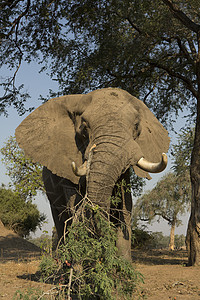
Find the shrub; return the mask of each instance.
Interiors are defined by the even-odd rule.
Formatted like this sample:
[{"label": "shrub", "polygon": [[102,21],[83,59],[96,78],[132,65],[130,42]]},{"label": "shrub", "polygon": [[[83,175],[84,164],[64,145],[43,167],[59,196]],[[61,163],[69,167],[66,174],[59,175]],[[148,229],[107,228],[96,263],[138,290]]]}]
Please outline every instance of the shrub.
[{"label": "shrub", "polygon": [[66,294],[76,294],[79,299],[129,299],[135,290],[138,280],[142,280],[141,274],[134,269],[131,263],[125,260],[117,255],[117,249],[115,245],[116,241],[116,231],[114,225],[109,221],[106,216],[99,207],[93,207],[85,197],[74,218],[74,221],[66,233],[63,244],[59,246],[56,259],[50,261],[44,257],[40,269],[44,281],[50,279],[64,289]]},{"label": "shrub", "polygon": [[144,248],[149,247],[149,246],[152,242],[153,238],[151,232],[146,231],[142,228],[140,228],[136,227],[132,229],[132,247],[135,248]]}]

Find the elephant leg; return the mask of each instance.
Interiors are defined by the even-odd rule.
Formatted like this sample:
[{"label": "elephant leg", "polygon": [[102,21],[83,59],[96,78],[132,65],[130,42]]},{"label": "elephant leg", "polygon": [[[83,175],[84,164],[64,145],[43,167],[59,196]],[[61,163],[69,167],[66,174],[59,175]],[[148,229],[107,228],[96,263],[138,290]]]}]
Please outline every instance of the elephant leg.
[{"label": "elephant leg", "polygon": [[[121,202],[119,203],[117,208],[115,208],[113,215],[114,216],[113,220],[117,227],[117,240],[116,245],[118,249],[118,254],[128,260],[131,261],[131,220],[132,204],[132,200],[131,193],[127,192],[126,193],[127,186],[130,182],[130,174],[128,169],[120,178],[117,183],[119,183],[118,188],[120,188],[121,198]],[[122,185],[122,180],[125,180],[126,184],[126,186]],[[114,195],[116,192],[115,190]],[[111,211],[113,212],[112,208]]]},{"label": "elephant leg", "polygon": [[82,198],[79,192],[79,186],[74,184],[70,181],[64,178],[58,176],[54,174],[49,170],[47,168],[43,168],[43,179],[46,192],[51,208],[53,218],[57,232],[59,241],[61,240],[65,234],[66,228],[71,222],[71,218],[75,211],[75,206]]}]

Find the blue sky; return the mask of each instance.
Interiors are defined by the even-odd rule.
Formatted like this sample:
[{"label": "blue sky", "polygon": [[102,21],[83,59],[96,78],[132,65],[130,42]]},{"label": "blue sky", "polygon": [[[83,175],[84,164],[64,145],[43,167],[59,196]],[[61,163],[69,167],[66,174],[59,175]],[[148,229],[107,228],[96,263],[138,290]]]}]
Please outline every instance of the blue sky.
[{"label": "blue sky", "polygon": [[[40,95],[47,96],[49,89],[56,90],[58,89],[57,83],[53,81],[44,73],[39,74],[38,71],[39,69],[37,64],[33,62],[34,63],[29,64],[23,63],[17,74],[16,83],[18,85],[23,83],[26,90],[30,93],[31,97],[27,102],[26,107],[37,107],[42,104],[38,99]],[[0,147],[1,149],[10,135],[14,136],[15,129],[28,114],[26,114],[20,117],[17,113],[17,111],[12,108],[8,109],[9,116],[7,117],[0,115]],[[42,230],[47,230],[50,235],[53,224],[51,215],[50,208],[48,201],[45,197],[40,195],[36,198],[35,202],[38,206],[38,209],[46,214],[48,218],[48,224],[44,225]],[[169,234],[170,227],[168,226],[167,222],[163,221],[159,223],[155,222],[153,225],[148,228],[153,231],[162,231],[165,235]],[[145,189],[150,189],[155,186],[157,181],[166,173],[170,171],[171,164],[171,160],[169,158],[169,163],[166,171],[161,174],[153,175],[151,181],[149,181]],[[189,211],[183,218],[183,226],[176,228],[175,234],[184,234],[186,233],[188,217],[189,217]],[[3,183],[8,184],[9,180],[9,177],[5,175],[6,171],[5,166],[0,162],[0,184]],[[175,127],[176,131],[177,131],[184,126],[185,120],[182,114],[177,120]],[[175,134],[169,133],[171,139],[174,144],[176,140]],[[43,232],[38,230],[36,235],[39,235]],[[6,74],[6,70],[5,69],[5,74],[0,74],[3,78]]]},{"label": "blue sky", "polygon": [[[39,69],[37,64],[35,63],[28,64],[24,63],[18,72],[16,80],[16,85],[24,84],[26,90],[30,93],[31,97],[26,104],[26,108],[34,106],[35,108],[43,104],[38,99],[40,95],[47,96],[49,89],[56,90],[58,87],[56,82],[51,80],[45,73],[39,74],[38,71]],[[0,118],[0,147],[1,149],[10,135],[14,136],[15,130],[16,128],[28,114],[28,113],[20,117],[17,112],[13,107],[8,110],[8,117],[1,115]],[[51,235],[51,230],[53,226],[53,221],[51,215],[50,207],[47,199],[44,196],[40,195],[36,198],[35,202],[37,205],[39,210],[47,215],[48,219],[48,223],[43,226],[42,230],[48,231]],[[9,177],[5,175],[6,171],[5,167],[1,162],[1,155],[0,158],[0,184],[3,183],[8,184],[9,181]],[[38,230],[36,235],[40,235],[43,231]],[[2,78],[7,74],[1,74]]]}]

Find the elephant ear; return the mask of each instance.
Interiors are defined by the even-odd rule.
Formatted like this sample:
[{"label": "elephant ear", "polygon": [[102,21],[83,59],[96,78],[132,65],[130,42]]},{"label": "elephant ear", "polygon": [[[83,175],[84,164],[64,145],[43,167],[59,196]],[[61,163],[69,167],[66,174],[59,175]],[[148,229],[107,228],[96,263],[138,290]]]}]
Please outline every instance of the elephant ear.
[{"label": "elephant ear", "polygon": [[[158,162],[161,160],[161,156],[163,152],[167,153],[169,148],[170,139],[168,135],[168,132],[162,125],[154,115],[141,100],[137,100],[137,105],[135,105],[140,117],[140,125],[141,131],[139,135],[136,140],[142,151],[144,155],[145,159],[146,159],[152,162]],[[150,175],[136,166],[134,166],[134,170],[137,175],[141,177],[145,177],[151,179]],[[135,101],[136,97],[134,100]]]},{"label": "elephant ear", "polygon": [[37,162],[46,167],[58,176],[66,178],[77,184],[79,179],[72,173],[71,162],[75,161],[78,165],[82,165],[82,154],[78,149],[75,140],[75,132],[72,114],[81,114],[90,102],[91,101],[90,96],[84,95],[70,95],[68,96],[64,96],[52,99],[39,107],[28,116],[16,129],[15,133],[17,141],[20,147],[23,148],[26,156],[31,158],[35,162]]}]

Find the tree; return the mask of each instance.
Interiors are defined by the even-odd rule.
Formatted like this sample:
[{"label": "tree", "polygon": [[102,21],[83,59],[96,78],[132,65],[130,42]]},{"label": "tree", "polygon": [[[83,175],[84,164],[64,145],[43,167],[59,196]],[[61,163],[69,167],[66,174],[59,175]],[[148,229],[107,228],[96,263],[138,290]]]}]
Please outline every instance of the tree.
[{"label": "tree", "polygon": [[35,232],[38,227],[41,228],[41,226],[45,220],[46,216],[38,211],[37,206],[29,201],[25,202],[22,198],[10,189],[6,189],[3,185],[0,188],[0,219],[4,225],[15,232],[22,237],[28,236],[31,232]]},{"label": "tree", "polygon": [[41,248],[42,252],[48,254],[52,255],[52,237],[47,234],[48,233],[43,233],[40,237],[34,238],[30,238],[29,241],[34,244],[38,247]]},{"label": "tree", "polygon": [[186,208],[188,208],[190,201],[191,197],[190,184],[189,178],[183,180],[183,178],[173,173],[169,173],[162,178],[152,190],[147,192],[141,197],[137,200],[136,204],[136,208],[138,211],[141,220],[150,222],[157,216],[159,221],[161,217],[166,220],[171,227],[169,248],[174,251],[174,236],[175,226],[179,226],[181,223],[180,216],[184,213]]},{"label": "tree", "polygon": [[[191,213],[188,230],[189,264],[200,264],[200,241],[199,237],[200,201],[200,106],[200,45],[199,0],[157,0],[149,2],[145,0],[123,1],[118,0],[100,1],[96,0],[72,1],[66,4],[65,0],[27,1],[7,1],[2,2],[0,20],[2,29],[0,35],[2,39],[0,57],[1,65],[5,65],[10,69],[14,70],[10,79],[5,79],[2,83],[5,92],[1,99],[1,111],[5,112],[6,106],[12,104],[17,107],[20,113],[24,112],[23,103],[28,95],[23,90],[23,86],[15,87],[15,80],[17,72],[23,60],[29,62],[34,59],[40,63],[42,71],[49,68],[50,77],[58,81],[60,88],[59,93],[81,93],[96,88],[110,86],[123,88],[134,95],[139,97],[153,110],[157,117],[166,122],[171,113],[177,113],[185,107],[189,110],[192,117],[196,118],[195,137],[191,163],[192,200]],[[56,95],[51,90],[50,96]]]},{"label": "tree", "polygon": [[180,249],[181,247],[185,246],[185,237],[182,233],[181,235],[175,235],[175,245],[177,249]]},{"label": "tree", "polygon": [[141,214],[143,219],[151,221],[157,216],[164,218],[171,225],[170,242],[169,247],[172,251],[174,248],[174,236],[175,226],[179,226],[181,223],[179,217],[184,213],[190,202],[191,198],[190,170],[190,164],[191,156],[194,140],[194,128],[188,128],[180,130],[182,132],[178,134],[177,143],[172,146],[172,150],[173,168],[174,172],[166,175],[156,186],[153,190],[146,193],[137,201],[136,206],[136,211],[139,210],[139,214]]},{"label": "tree", "polygon": [[37,163],[33,163],[31,159],[26,158],[22,149],[18,145],[14,137],[10,137],[5,144],[5,145],[0,151],[3,156],[2,162],[6,165],[7,175],[11,178],[13,190],[25,200],[31,200],[37,193],[39,191],[45,192],[43,184],[42,175],[42,166]]},{"label": "tree", "polygon": [[188,177],[190,170],[191,156],[194,143],[195,128],[191,128],[189,127],[187,128],[182,128],[176,139],[176,144],[172,144],[172,154],[173,170],[178,176],[187,177],[186,180],[190,179]]},{"label": "tree", "polygon": [[149,246],[156,249],[167,248],[169,245],[170,237],[168,236],[164,236],[162,232],[152,232],[151,234],[152,240],[150,245]]}]

